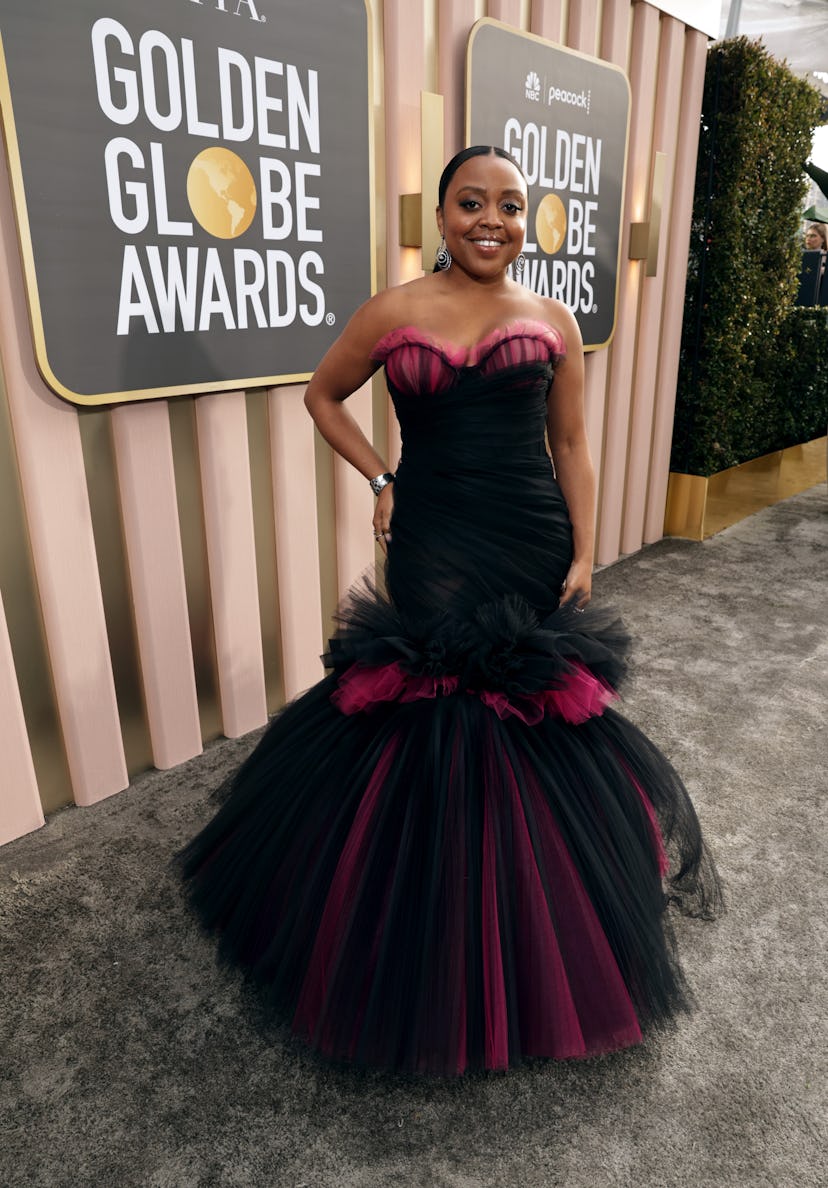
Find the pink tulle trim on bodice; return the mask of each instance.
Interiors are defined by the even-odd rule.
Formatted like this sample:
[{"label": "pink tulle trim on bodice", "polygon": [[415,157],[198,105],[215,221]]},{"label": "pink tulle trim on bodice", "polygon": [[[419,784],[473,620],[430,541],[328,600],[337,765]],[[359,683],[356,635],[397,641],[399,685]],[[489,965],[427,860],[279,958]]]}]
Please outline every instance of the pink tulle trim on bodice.
[{"label": "pink tulle trim on bodice", "polygon": [[557,361],[566,355],[565,341],[559,331],[542,322],[531,320],[518,320],[496,328],[477,343],[468,348],[442,341],[417,327],[409,325],[394,328],[380,339],[371,353],[372,359],[385,365],[390,380],[396,387],[411,391],[439,392],[452,385],[461,369],[475,369],[484,375],[494,374],[506,368],[528,363]]},{"label": "pink tulle trim on bodice", "polygon": [[[562,677],[561,687],[544,689],[532,694],[509,695],[502,691],[482,690],[468,690],[468,694],[477,696],[504,721],[513,715],[528,725],[536,725],[547,715],[560,718],[571,724],[580,724],[600,714],[618,696],[611,687],[581,664],[573,661],[569,672]],[[372,667],[354,664],[344,673],[331,697],[332,703],[344,714],[349,715],[372,710],[384,703],[398,701],[402,703],[451,695],[459,690],[458,676],[433,676],[408,674],[398,661],[390,664]]]}]

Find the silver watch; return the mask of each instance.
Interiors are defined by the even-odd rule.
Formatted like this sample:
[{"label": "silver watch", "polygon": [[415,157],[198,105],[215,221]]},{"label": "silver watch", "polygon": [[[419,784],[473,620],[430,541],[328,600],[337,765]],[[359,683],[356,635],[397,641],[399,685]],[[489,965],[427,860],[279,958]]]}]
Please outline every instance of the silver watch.
[{"label": "silver watch", "polygon": [[374,494],[378,496],[386,485],[394,481],[395,475],[389,472],[386,472],[368,481]]}]

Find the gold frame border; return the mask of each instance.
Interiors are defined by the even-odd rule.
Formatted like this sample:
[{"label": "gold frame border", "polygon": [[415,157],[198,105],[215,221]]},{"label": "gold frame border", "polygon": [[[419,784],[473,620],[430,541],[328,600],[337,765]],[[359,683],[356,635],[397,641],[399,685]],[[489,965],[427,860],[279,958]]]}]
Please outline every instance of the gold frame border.
[{"label": "gold frame border", "polygon": [[[45,383],[54,393],[77,407],[94,407],[223,391],[242,391],[308,381],[314,371],[240,378],[230,378],[189,385],[179,385],[86,395],[74,392],[63,384],[54,373],[48,359],[27,203],[22,171],[22,165],[3,38],[0,30],[0,125],[10,177],[18,241],[23,267],[27,308],[36,365]],[[369,296],[376,294],[377,278],[376,222],[373,50],[374,13],[369,0],[363,0],[366,19],[366,68],[368,153],[369,223]]]},{"label": "gold frame border", "polygon": [[664,523],[664,535],[702,541],[753,514],[824,482],[828,473],[828,438],[824,436],[766,454],[705,477],[677,472],[669,472]]},{"label": "gold frame border", "polygon": [[464,137],[467,147],[470,141],[471,99],[471,70],[473,46],[479,31],[485,26],[493,26],[517,37],[534,42],[584,60],[621,75],[626,86],[627,98],[619,223],[618,252],[616,263],[616,276],[612,324],[609,335],[602,343],[583,343],[583,351],[590,352],[608,347],[612,341],[617,326],[619,292],[619,278],[622,256],[624,209],[626,191],[632,97],[627,72],[619,66],[583,52],[575,50],[532,33],[517,29],[499,20],[485,16],[474,23],[469,33],[466,49],[464,91]]}]

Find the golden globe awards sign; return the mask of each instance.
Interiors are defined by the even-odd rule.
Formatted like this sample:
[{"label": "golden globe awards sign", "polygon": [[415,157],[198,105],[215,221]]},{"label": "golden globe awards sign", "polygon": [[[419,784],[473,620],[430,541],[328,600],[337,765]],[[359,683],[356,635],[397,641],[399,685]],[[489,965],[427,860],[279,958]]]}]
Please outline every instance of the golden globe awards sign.
[{"label": "golden globe awards sign", "polygon": [[306,378],[353,311],[373,290],[367,14],[364,0],[45,0],[0,0],[0,102],[13,183],[38,365],[51,388],[76,403],[93,404]]},{"label": "golden globe awards sign", "polygon": [[626,75],[616,67],[485,18],[472,29],[467,55],[467,143],[499,144],[512,154],[524,170],[529,184],[529,214],[525,247],[527,262],[521,280],[533,291],[562,300],[575,314],[588,350],[608,344],[614,330],[630,93]]}]

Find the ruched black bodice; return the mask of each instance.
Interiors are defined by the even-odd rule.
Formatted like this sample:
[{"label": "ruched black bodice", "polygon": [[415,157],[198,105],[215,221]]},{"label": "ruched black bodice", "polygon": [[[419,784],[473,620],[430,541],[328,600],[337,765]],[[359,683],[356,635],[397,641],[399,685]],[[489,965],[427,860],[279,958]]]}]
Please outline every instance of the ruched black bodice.
[{"label": "ruched black bodice", "polygon": [[387,581],[392,601],[413,614],[429,615],[436,608],[464,615],[480,604],[509,593],[521,595],[540,614],[554,610],[571,558],[571,528],[545,442],[547,403],[563,345],[558,334],[540,323],[525,322],[497,330],[469,353],[435,342],[414,328],[402,327],[383,337],[373,355],[385,363],[388,383],[401,429],[403,448],[397,478]]}]

